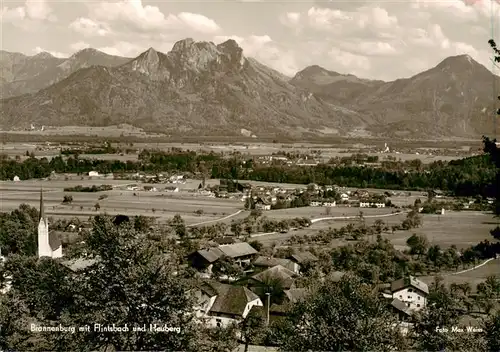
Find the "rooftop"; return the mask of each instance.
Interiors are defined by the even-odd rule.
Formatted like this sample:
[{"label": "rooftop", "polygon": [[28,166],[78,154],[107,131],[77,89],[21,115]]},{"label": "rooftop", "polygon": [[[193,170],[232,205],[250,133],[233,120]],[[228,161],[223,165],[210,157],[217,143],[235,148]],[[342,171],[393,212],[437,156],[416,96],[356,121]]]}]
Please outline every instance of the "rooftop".
[{"label": "rooftop", "polygon": [[413,276],[407,276],[407,277],[394,281],[391,284],[391,292],[395,292],[408,287],[412,287],[417,289],[427,294],[429,293],[428,285],[422,281]]},{"label": "rooftop", "polygon": [[210,310],[211,313],[219,313],[233,315],[242,316],[248,303],[260,298],[246,287],[212,282],[210,285],[217,293],[217,297],[213,305]]},{"label": "rooftop", "polygon": [[302,252],[296,253],[290,256],[290,259],[293,260],[298,263],[302,263],[310,261],[316,261],[319,259],[318,258],[308,251],[306,251]]},{"label": "rooftop", "polygon": [[235,258],[249,255],[256,254],[259,252],[251,246],[251,245],[246,242],[240,242],[242,243],[237,243],[225,245],[220,245],[218,248],[224,255],[228,257]]}]

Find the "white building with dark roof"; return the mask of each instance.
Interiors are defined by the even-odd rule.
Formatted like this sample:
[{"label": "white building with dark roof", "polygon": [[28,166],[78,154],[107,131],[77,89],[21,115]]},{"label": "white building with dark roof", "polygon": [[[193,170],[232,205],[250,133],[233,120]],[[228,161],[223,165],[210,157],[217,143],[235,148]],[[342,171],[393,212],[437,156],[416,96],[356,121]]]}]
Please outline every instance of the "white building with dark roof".
[{"label": "white building with dark roof", "polygon": [[43,197],[43,192],[41,189],[40,196],[40,213],[38,229],[38,256],[43,257],[60,258],[63,256],[62,251],[62,245],[61,240],[55,231],[49,232],[49,225],[48,220],[45,214],[44,204]]},{"label": "white building with dark roof", "polygon": [[[417,311],[422,309],[426,306],[427,302],[427,298],[429,291],[427,284],[413,276],[407,276],[407,277],[391,282],[391,288],[392,298],[398,300],[408,307],[408,311]],[[393,306],[398,306],[398,303],[393,301]]]},{"label": "white building with dark roof", "polygon": [[206,320],[208,326],[217,327],[224,327],[234,323],[242,322],[254,306],[261,307],[263,306],[261,299],[254,293],[244,286],[239,286],[221,283],[213,281],[205,281],[200,285],[199,289],[195,290],[194,294],[197,300],[196,310],[198,318]]}]

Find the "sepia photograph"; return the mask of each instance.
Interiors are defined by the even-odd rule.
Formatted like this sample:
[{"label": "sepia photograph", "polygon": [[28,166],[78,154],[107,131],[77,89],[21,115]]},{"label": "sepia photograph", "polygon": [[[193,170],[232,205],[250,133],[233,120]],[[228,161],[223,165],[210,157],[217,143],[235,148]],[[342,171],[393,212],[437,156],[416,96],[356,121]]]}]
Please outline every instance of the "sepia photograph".
[{"label": "sepia photograph", "polygon": [[0,5],[0,352],[110,352],[127,351],[240,352],[413,351],[500,352],[500,4],[498,0],[5,0]]}]

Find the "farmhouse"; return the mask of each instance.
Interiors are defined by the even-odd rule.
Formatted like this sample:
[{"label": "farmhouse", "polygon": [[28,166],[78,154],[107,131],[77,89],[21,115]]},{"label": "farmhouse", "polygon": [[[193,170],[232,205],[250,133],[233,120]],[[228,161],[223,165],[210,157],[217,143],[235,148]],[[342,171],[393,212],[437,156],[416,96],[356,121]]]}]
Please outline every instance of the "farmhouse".
[{"label": "farmhouse", "polygon": [[295,263],[289,259],[278,258],[262,256],[258,256],[252,263],[256,270],[257,271],[265,270],[269,268],[276,267],[274,266],[280,265],[298,274],[299,272],[299,264]]},{"label": "farmhouse", "polygon": [[258,252],[246,242],[221,245],[215,248],[203,249],[199,250],[189,255],[188,259],[192,267],[200,271],[203,277],[210,277],[212,273],[213,264],[222,257],[226,256],[233,259],[238,264],[243,267],[250,264],[251,261]]},{"label": "farmhouse", "polygon": [[237,243],[225,245],[221,245],[217,248],[222,252],[224,256],[231,258],[237,263],[241,266],[249,265],[251,261],[255,256],[259,252],[246,242]]},{"label": "farmhouse", "polygon": [[175,186],[167,186],[166,188],[165,186],[165,191],[170,192],[179,192],[179,188]]},{"label": "farmhouse", "polygon": [[90,171],[89,173],[88,171],[88,176],[92,177],[96,177],[100,175],[99,174],[97,171]]},{"label": "farmhouse", "polygon": [[279,281],[283,289],[288,289],[295,288],[295,279],[299,276],[296,273],[280,265],[278,265],[271,268],[265,270],[257,274],[252,275],[247,281],[247,285],[255,292],[260,295],[264,295],[265,286],[268,282],[272,282]]},{"label": "farmhouse", "polygon": [[207,324],[212,327],[224,327],[233,323],[237,323],[244,319],[253,307],[262,307],[263,303],[257,295],[245,287],[219,283],[214,281],[204,281],[198,289],[194,291],[194,295],[197,299],[196,312],[197,317],[206,320]]},{"label": "farmhouse", "polygon": [[[392,298],[400,301],[408,307],[409,311],[416,311],[422,309],[426,306],[427,298],[429,292],[427,284],[416,278],[412,276],[407,276],[407,277],[397,280],[391,283],[391,288]],[[396,306],[399,306],[400,304],[396,302]]]},{"label": "farmhouse", "polygon": [[300,267],[305,265],[310,262],[314,262],[319,260],[318,258],[308,251],[304,251],[304,252],[295,253],[288,258],[299,266],[299,270],[300,272]]}]

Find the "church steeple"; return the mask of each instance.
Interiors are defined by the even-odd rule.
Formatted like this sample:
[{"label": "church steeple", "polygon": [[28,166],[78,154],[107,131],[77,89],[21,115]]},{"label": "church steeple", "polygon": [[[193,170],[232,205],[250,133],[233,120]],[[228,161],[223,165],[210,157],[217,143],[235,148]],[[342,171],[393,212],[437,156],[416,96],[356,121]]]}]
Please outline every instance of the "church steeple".
[{"label": "church steeple", "polygon": [[40,208],[39,212],[40,216],[39,217],[39,221],[42,220],[46,223],[47,222],[46,219],[44,207],[43,194],[43,188],[41,188],[40,191]]}]

